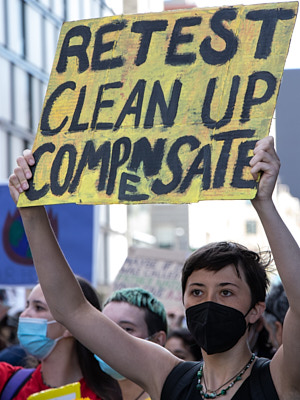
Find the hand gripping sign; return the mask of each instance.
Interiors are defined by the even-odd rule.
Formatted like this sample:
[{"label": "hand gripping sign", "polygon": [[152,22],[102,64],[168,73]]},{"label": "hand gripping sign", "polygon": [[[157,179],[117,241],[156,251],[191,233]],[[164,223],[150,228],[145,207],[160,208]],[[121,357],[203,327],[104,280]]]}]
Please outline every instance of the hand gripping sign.
[{"label": "hand gripping sign", "polygon": [[255,196],[257,186],[249,171],[249,160],[257,140],[268,135],[298,7],[297,1],[243,6],[185,10],[170,12],[117,16],[64,23],[62,28],[33,150],[36,162],[30,188],[20,199],[19,206],[60,203],[108,204],[117,203],[188,203],[206,199],[249,199]]}]

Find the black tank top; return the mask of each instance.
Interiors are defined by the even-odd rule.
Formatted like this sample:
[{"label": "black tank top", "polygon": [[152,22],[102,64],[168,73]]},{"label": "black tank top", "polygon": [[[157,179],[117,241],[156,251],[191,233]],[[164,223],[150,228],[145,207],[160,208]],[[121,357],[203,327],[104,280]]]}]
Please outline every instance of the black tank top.
[{"label": "black tank top", "polygon": [[[184,362],[179,364],[171,371],[166,380],[162,389],[161,400],[200,400],[201,397],[196,387],[197,385],[197,373],[200,367],[201,362]],[[252,369],[251,374],[244,382],[232,398],[232,400],[279,400],[270,372],[270,360],[262,358],[257,359]]]}]

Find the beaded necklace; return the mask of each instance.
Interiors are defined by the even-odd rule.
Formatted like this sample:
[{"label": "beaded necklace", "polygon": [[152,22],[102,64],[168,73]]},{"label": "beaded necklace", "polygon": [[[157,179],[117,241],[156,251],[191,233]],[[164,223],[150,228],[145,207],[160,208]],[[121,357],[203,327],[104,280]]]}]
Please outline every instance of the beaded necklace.
[{"label": "beaded necklace", "polygon": [[231,383],[224,389],[222,389],[218,394],[217,391],[222,388],[221,387],[225,385],[228,381],[220,387],[210,393],[204,392],[202,383],[201,382],[202,376],[204,380],[203,367],[203,363],[202,363],[198,372],[197,373],[197,386],[196,386],[199,391],[202,398],[205,399],[213,399],[220,396],[226,395],[227,391],[232,387],[233,387],[236,382],[242,379],[242,376],[251,365],[255,358],[255,354],[252,354],[252,355],[249,361],[241,371],[234,377],[229,380],[233,379]]}]

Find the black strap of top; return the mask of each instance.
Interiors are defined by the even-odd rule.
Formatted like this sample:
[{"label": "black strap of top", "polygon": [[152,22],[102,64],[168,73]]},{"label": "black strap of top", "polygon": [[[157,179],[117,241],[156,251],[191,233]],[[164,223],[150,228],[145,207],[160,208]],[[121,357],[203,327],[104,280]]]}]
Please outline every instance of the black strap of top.
[{"label": "black strap of top", "polygon": [[274,385],[270,372],[270,360],[265,358],[258,358],[253,366],[250,377],[250,384],[251,396],[253,400],[279,400],[279,398]]},{"label": "black strap of top", "polygon": [[[200,368],[201,362],[182,362],[175,367],[168,376],[162,389],[161,400],[174,400],[195,399],[199,397],[199,393],[196,388],[197,382],[197,372]],[[253,366],[249,380],[250,391],[252,400],[279,400],[270,372],[270,360],[265,358],[258,358]]]},{"label": "black strap of top", "polygon": [[201,362],[186,361],[179,364],[173,369],[167,378],[163,387],[161,396],[161,400],[170,400],[170,399],[174,400],[178,399],[179,400],[183,400],[182,393],[190,386],[193,379],[196,376],[201,364]]}]

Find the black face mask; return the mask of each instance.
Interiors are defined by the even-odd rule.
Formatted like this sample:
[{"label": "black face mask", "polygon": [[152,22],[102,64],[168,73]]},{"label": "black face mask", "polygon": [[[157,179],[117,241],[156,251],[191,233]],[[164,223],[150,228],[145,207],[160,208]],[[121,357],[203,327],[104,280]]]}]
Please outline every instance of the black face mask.
[{"label": "black face mask", "polygon": [[205,302],[188,308],[186,311],[186,317],[187,325],[192,335],[199,346],[208,354],[222,353],[232,348],[244,334],[247,328],[245,318],[251,309],[251,307],[244,317],[243,313],[233,308],[229,307],[213,302]]}]

